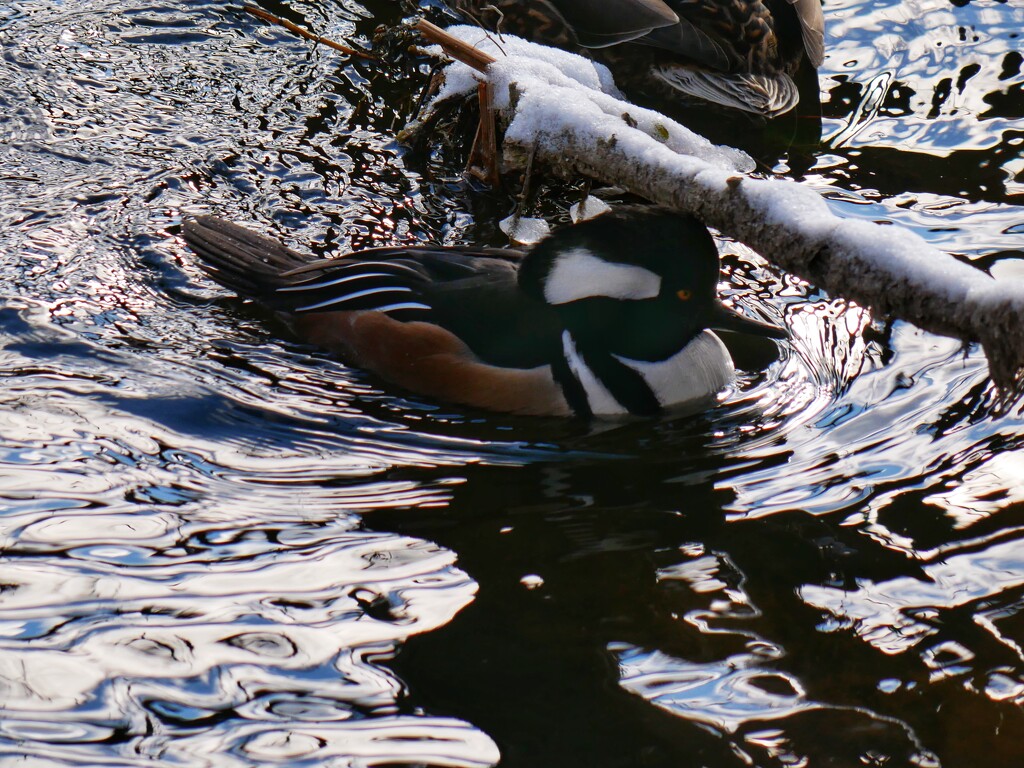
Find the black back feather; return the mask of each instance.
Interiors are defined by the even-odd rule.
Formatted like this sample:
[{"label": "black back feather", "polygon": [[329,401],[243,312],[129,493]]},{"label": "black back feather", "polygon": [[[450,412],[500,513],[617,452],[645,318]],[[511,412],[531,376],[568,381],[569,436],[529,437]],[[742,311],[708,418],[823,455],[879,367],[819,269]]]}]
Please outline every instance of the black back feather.
[{"label": "black back feather", "polygon": [[218,283],[240,295],[284,314],[295,314],[336,311],[381,311],[400,321],[425,321],[440,325],[462,339],[481,359],[494,364],[527,369],[550,361],[559,351],[561,328],[556,314],[547,305],[519,291],[516,275],[524,252],[512,249],[422,246],[374,248],[336,259],[318,259],[290,249],[279,242],[214,216],[201,216],[184,222],[183,239],[201,259],[201,267]]}]

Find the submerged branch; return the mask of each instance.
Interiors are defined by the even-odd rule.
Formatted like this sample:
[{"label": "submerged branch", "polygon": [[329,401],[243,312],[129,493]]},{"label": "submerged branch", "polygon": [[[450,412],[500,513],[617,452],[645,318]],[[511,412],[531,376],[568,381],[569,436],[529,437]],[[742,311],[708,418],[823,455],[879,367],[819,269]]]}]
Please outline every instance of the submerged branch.
[{"label": "submerged branch", "polygon": [[373,61],[378,61],[377,56],[349,47],[330,39],[311,32],[285,19],[276,16],[258,7],[246,4],[241,7],[246,12],[265,21],[282,27],[301,37],[326,46],[350,56],[354,56]]},{"label": "submerged branch", "polygon": [[[481,73],[450,65],[438,101],[471,90],[483,78],[492,85],[494,104],[505,127],[503,159],[507,166],[523,167],[532,153],[561,177],[585,175],[696,217],[829,293],[871,308],[878,316],[902,318],[927,331],[982,344],[988,358],[991,378],[1006,395],[1019,395],[1024,387],[1024,281],[997,280],[933,247],[914,233],[886,223],[844,219],[835,215],[817,192],[788,179],[754,179],[750,159],[738,151],[716,146],[660,114],[622,101],[605,73],[579,57],[505,36],[501,44],[509,55],[498,58]],[[478,29],[460,27],[449,31],[481,46],[494,47]]]}]

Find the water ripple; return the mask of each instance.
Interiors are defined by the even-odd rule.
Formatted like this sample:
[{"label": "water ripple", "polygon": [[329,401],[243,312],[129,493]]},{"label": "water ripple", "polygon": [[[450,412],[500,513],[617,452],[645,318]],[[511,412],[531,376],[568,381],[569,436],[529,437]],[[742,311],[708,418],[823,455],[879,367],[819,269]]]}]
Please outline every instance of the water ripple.
[{"label": "water ripple", "polygon": [[[319,254],[413,242],[505,244],[496,226],[512,201],[461,183],[462,160],[398,148],[393,135],[408,119],[429,68],[415,61],[352,62],[211,0],[48,3],[26,0],[1,8],[0,270],[5,296],[0,312],[0,762],[60,765],[532,765],[648,762],[653,765],[1020,764],[1023,754],[1013,731],[1023,699],[1021,409],[999,411],[981,350],[893,324],[777,271],[743,246],[723,241],[723,296],[745,313],[785,324],[793,339],[780,350],[753,347],[737,384],[707,413],[608,423],[504,417],[439,405],[395,390],[289,338],[272,319],[225,295],[199,271],[179,236],[183,216],[214,211]],[[1011,269],[1020,256],[1021,5],[987,0],[843,0],[827,3],[827,58],[820,77],[825,144],[781,150],[775,165],[821,191],[841,216],[891,221],[989,270]],[[410,6],[386,0],[265,3],[268,9],[368,47],[377,25],[395,23]],[[579,185],[541,185],[542,213],[561,220]]]}]

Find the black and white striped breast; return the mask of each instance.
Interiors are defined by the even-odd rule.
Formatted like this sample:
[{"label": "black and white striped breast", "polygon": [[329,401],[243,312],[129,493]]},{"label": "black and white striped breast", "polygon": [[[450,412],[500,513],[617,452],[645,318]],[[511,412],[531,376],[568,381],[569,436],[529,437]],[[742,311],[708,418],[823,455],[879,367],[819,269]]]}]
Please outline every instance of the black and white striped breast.
[{"label": "black and white striped breast", "polygon": [[719,337],[710,331],[704,330],[676,353],[663,360],[647,361],[581,347],[568,330],[562,336],[564,364],[555,369],[570,406],[579,414],[603,416],[632,415],[648,416],[688,405],[707,402],[734,381],[735,372],[731,357]]}]

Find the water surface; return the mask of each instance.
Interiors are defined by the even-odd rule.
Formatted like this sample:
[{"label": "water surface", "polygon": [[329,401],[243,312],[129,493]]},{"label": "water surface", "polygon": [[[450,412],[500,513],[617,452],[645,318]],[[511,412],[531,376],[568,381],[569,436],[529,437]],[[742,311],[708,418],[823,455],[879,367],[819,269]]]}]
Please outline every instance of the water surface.
[{"label": "water surface", "polygon": [[[205,280],[178,238],[182,216],[212,211],[324,253],[407,242],[504,243],[493,222],[509,213],[507,198],[465,184],[450,157],[409,153],[394,143],[427,77],[426,64],[350,62],[215,2],[19,0],[0,9],[0,510],[0,752],[6,765],[823,766],[1018,766],[1024,759],[1024,425],[1019,408],[1000,415],[981,350],[898,323],[891,326],[776,269],[737,243],[724,243],[727,294],[736,303],[785,321],[795,338],[768,370],[748,372],[717,408],[701,415],[612,424],[503,417],[438,405],[391,388],[298,342]],[[897,222],[982,268],[1018,272],[1024,255],[1024,113],[1021,3],[835,0],[826,5],[828,55],[821,72],[822,140],[812,146],[766,143],[761,163],[821,190],[844,215]],[[396,24],[410,8],[389,0],[269,3],[265,9],[368,46],[378,24]],[[563,200],[551,196],[544,211],[564,219]]]}]

